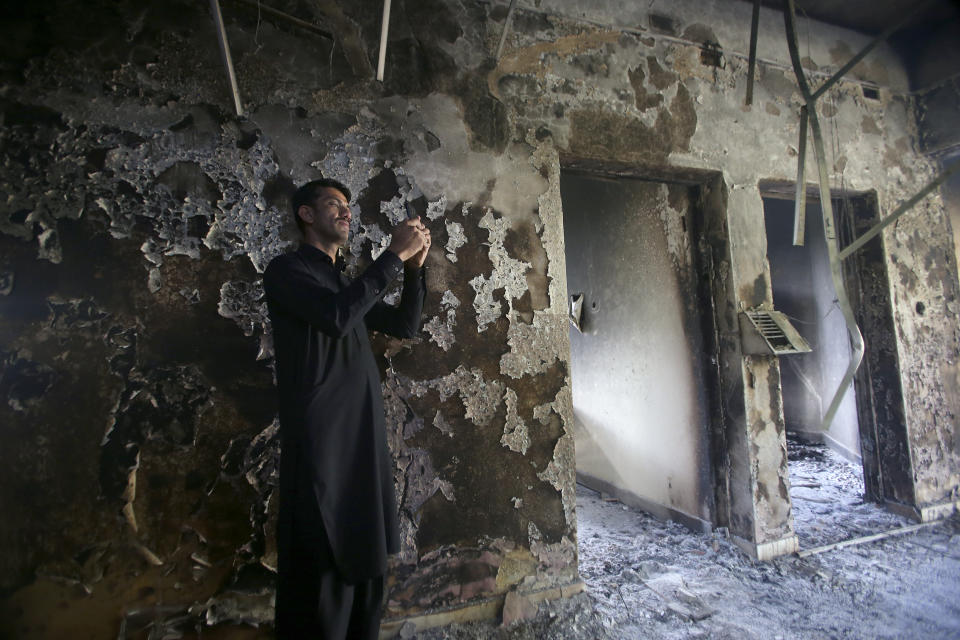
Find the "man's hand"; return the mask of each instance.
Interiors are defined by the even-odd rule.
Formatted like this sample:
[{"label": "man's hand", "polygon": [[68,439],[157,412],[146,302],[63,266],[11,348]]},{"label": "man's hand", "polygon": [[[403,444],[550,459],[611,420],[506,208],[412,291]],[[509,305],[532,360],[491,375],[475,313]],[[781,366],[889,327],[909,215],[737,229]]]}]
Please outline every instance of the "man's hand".
[{"label": "man's hand", "polygon": [[418,222],[421,234],[423,238],[423,246],[420,251],[411,258],[406,264],[419,268],[423,266],[429,251],[431,244],[431,238],[429,229],[426,226],[419,222],[419,218],[414,219]]},{"label": "man's hand", "polygon": [[430,245],[430,233],[417,217],[406,220],[395,227],[392,231],[391,243],[387,249],[394,253],[405,263],[409,263],[419,267],[423,264]]}]

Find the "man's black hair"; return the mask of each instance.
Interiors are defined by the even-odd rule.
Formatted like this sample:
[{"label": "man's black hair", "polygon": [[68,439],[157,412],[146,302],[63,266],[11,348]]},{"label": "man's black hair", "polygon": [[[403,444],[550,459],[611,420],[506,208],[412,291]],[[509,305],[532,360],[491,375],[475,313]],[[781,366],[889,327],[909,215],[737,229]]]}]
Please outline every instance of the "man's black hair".
[{"label": "man's black hair", "polygon": [[311,206],[319,195],[319,191],[324,188],[333,188],[339,190],[349,203],[351,196],[351,192],[344,184],[336,180],[327,178],[321,178],[306,183],[297,189],[292,198],[292,207],[295,220],[300,231],[304,233],[304,223],[297,213],[300,207],[304,205]]}]

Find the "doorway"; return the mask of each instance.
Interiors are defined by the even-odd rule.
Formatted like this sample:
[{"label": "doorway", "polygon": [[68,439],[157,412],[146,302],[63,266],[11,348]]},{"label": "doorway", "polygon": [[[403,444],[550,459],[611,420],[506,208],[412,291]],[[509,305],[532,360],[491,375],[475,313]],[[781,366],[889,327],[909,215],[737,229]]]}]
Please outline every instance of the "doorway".
[{"label": "doorway", "polygon": [[[905,427],[902,420],[902,396],[898,382],[888,389],[898,370],[883,346],[891,342],[893,323],[882,248],[878,241],[844,264],[844,283],[866,345],[864,361],[827,431],[821,428],[822,420],[852,356],[848,335],[832,281],[819,201],[808,193],[804,246],[793,246],[794,200],[765,197],[763,202],[774,307],[788,316],[813,349],[810,353],[780,356],[782,403],[787,434],[792,506],[796,531],[802,548],[809,548],[904,524],[904,516],[882,510],[872,501],[897,506],[905,496],[896,493],[908,484],[897,449],[898,444],[905,446]],[[839,241],[842,247],[866,229],[878,215],[868,195],[833,200]],[[894,446],[884,452],[884,441]]]},{"label": "doorway", "polygon": [[568,295],[579,301],[580,327],[570,324],[571,368],[578,482],[661,517],[678,520],[695,529],[708,530],[711,525],[712,484],[709,455],[709,400],[704,375],[705,348],[700,329],[700,309],[691,224],[698,191],[695,185],[644,180],[630,177],[610,177],[564,170],[560,182],[563,211]]}]

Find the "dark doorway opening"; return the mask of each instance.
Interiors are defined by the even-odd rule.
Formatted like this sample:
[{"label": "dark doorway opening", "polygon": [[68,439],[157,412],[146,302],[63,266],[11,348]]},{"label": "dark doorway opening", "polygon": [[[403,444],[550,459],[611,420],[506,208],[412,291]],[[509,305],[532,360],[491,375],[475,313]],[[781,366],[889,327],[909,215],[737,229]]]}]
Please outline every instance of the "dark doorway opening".
[{"label": "dark doorway opening", "polygon": [[856,397],[853,388],[848,388],[828,431],[821,431],[821,423],[832,398],[844,375],[852,353],[845,323],[839,307],[831,276],[827,247],[822,226],[819,205],[815,202],[807,206],[804,246],[793,246],[794,202],[786,200],[764,199],[767,250],[773,293],[774,307],[788,316],[813,349],[808,353],[780,356],[781,380],[784,416],[788,433],[801,441],[826,443],[830,448],[859,466],[861,459]]}]

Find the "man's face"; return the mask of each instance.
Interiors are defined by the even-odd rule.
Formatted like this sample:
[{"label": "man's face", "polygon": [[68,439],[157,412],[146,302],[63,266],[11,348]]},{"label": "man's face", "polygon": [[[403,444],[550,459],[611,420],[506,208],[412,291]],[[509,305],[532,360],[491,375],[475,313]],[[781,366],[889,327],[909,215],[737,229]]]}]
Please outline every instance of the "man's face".
[{"label": "man's face", "polygon": [[351,212],[346,198],[339,190],[329,187],[323,187],[315,199],[311,207],[313,214],[312,228],[319,237],[342,246],[348,242],[350,229]]}]

